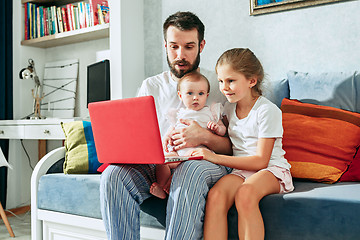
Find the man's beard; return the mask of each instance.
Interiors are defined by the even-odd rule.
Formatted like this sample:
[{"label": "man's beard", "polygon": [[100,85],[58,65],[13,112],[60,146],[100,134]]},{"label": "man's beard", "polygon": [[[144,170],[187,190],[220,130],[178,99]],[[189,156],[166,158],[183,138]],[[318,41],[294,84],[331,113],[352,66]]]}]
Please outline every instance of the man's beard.
[{"label": "man's beard", "polygon": [[[178,60],[171,63],[169,60],[168,56],[167,55],[167,60],[170,70],[173,75],[178,78],[182,78],[184,75],[197,69],[199,65],[200,61],[200,54],[199,52],[193,64],[191,64],[187,61],[183,60]],[[187,66],[191,66],[186,70],[177,70],[176,67],[177,64],[181,64]]]}]

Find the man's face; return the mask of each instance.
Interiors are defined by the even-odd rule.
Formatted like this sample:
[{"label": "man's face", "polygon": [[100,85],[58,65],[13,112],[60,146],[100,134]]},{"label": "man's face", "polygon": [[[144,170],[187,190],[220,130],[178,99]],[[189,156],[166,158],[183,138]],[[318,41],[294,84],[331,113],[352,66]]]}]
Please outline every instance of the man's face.
[{"label": "man's face", "polygon": [[196,29],[194,29],[187,31],[182,31],[177,28],[171,25],[167,30],[165,46],[167,54],[167,59],[171,72],[176,78],[180,78],[187,73],[197,69],[200,62],[200,54],[203,50],[205,43],[204,39],[199,45],[198,37],[198,33]]}]

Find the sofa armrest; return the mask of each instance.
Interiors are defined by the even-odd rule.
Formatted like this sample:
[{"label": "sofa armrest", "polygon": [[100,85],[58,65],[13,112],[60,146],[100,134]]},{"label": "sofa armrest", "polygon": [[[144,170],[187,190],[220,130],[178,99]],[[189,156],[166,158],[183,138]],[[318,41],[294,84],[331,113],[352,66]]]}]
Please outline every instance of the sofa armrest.
[{"label": "sofa armrest", "polygon": [[48,153],[38,162],[33,171],[31,178],[31,230],[32,240],[42,240],[42,226],[41,221],[38,220],[37,211],[38,210],[37,205],[37,196],[39,179],[44,175],[45,175],[50,168],[54,164],[59,160],[65,156],[65,150],[64,146],[59,148],[55,149]]}]

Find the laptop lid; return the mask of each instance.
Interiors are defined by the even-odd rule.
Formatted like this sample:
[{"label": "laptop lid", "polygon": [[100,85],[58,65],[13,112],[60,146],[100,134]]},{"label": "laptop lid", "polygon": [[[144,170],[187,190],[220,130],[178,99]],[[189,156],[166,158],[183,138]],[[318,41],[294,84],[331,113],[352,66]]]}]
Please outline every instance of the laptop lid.
[{"label": "laptop lid", "polygon": [[97,154],[99,162],[103,163],[138,164],[164,164],[164,156],[154,100],[153,96],[146,96],[140,97],[98,102],[90,103],[88,106],[92,127]]}]

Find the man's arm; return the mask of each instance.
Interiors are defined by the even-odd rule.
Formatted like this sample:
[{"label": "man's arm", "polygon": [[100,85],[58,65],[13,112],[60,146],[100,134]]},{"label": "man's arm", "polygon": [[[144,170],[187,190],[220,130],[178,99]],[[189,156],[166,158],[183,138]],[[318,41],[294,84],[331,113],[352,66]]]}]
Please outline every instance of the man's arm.
[{"label": "man's arm", "polygon": [[173,141],[174,146],[174,150],[178,150],[183,148],[192,147],[196,147],[200,145],[203,145],[207,147],[217,153],[226,154],[231,155],[232,153],[231,141],[228,137],[224,137],[217,135],[206,129],[201,127],[196,121],[192,120],[181,119],[180,122],[184,124],[188,125],[188,127],[180,129],[176,129],[172,132],[171,137]]}]

